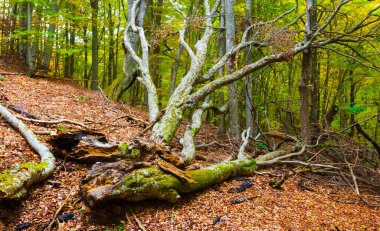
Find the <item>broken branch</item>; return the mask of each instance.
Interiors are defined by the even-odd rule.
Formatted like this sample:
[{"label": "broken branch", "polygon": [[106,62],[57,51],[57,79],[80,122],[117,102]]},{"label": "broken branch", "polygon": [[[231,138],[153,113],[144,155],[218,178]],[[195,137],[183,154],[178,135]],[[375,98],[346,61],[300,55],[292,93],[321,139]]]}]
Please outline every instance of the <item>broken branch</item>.
[{"label": "broken branch", "polygon": [[85,124],[78,122],[66,119],[61,119],[49,121],[45,120],[32,119],[19,116],[16,116],[17,118],[21,120],[35,123],[46,124],[55,124],[66,123],[76,125],[82,127],[86,129],[90,129]]}]

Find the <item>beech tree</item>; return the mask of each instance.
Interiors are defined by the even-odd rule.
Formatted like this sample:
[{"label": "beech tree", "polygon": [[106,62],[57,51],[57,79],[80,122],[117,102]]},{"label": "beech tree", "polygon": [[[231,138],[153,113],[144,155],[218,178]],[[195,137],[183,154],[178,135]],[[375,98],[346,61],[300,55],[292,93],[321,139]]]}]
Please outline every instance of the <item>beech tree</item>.
[{"label": "beech tree", "polygon": [[[151,130],[149,137],[145,138],[141,135],[128,144],[117,144],[121,150],[116,150],[116,154],[126,159],[111,163],[96,163],[83,179],[82,186],[82,193],[89,204],[94,205],[111,199],[120,198],[132,201],[137,201],[154,198],[175,202],[180,198],[180,193],[196,191],[225,180],[232,176],[251,175],[258,168],[281,163],[289,163],[310,166],[314,165],[300,161],[287,161],[286,159],[299,156],[310,146],[307,141],[310,132],[303,130],[302,140],[289,136],[285,137],[296,143],[294,147],[273,151],[254,159],[244,151],[251,135],[250,125],[241,134],[241,145],[239,151],[224,161],[211,167],[195,170],[183,170],[184,166],[191,164],[196,154],[195,137],[203,124],[202,115],[209,110],[223,114],[227,109],[227,105],[218,105],[210,100],[209,96],[221,88],[235,83],[251,74],[278,63],[293,61],[299,54],[303,54],[303,74],[299,90],[305,89],[305,94],[301,98],[301,109],[310,110],[310,91],[308,83],[310,64],[310,51],[317,48],[340,52],[328,46],[347,40],[370,37],[378,30],[380,18],[376,13],[380,6],[375,6],[364,16],[356,18],[354,23],[345,27],[337,27],[335,31],[327,31],[331,23],[336,23],[337,16],[346,5],[353,2],[352,0],[341,0],[318,25],[314,21],[313,10],[315,6],[315,1],[308,1],[305,14],[294,15],[294,8],[279,14],[276,18],[263,22],[258,22],[245,27],[241,37],[231,42],[234,33],[227,28],[230,18],[226,16],[221,30],[226,30],[226,49],[212,65],[206,65],[215,28],[214,22],[220,11],[220,4],[225,7],[225,12],[231,11],[233,1],[216,0],[211,2],[208,0],[200,1],[203,14],[200,36],[193,46],[185,36],[192,19],[182,9],[181,5],[171,0],[172,7],[183,19],[182,29],[178,30],[180,45],[189,57],[189,65],[177,86],[173,89],[166,105],[161,108],[154,79],[150,56],[152,52],[143,21],[146,9],[146,0],[129,0],[128,5],[128,23],[124,32],[125,61],[123,69],[126,77],[116,81],[129,83],[134,76],[146,89],[149,120],[149,124],[145,131]],[[187,113],[191,114],[191,124],[187,125],[185,131],[180,140],[183,149],[178,154],[169,147]],[[240,68],[235,68],[234,57],[246,51],[247,47],[258,50],[258,55],[249,59]],[[119,89],[113,83],[109,89],[109,94],[119,97],[127,85],[123,83]],[[379,69],[354,57],[347,57],[372,69]],[[132,161],[134,156],[141,156],[142,161]],[[105,148],[116,147],[102,144],[99,148]],[[317,165],[326,168],[335,168],[328,165]],[[229,99],[230,108],[236,103]],[[288,21],[281,26],[280,22],[285,19]],[[226,74],[222,69],[228,65]],[[230,93],[228,97],[237,97]]]},{"label": "beech tree", "polygon": [[[204,71],[204,66],[214,29],[213,21],[220,4],[220,0],[211,5],[208,0],[204,0],[204,28],[202,36],[193,47],[186,41],[185,34],[189,19],[176,2],[170,1],[173,7],[183,18],[183,26],[179,33],[180,44],[190,57],[190,67],[171,95],[163,111],[159,106],[158,101],[157,90],[152,77],[149,62],[149,44],[144,29],[141,25],[136,25],[136,20],[141,4],[140,0],[135,0],[130,11],[130,20],[125,30],[124,43],[128,53],[136,63],[141,74],[137,79],[146,87],[150,121],[153,126],[149,139],[138,138],[126,149],[129,154],[139,151],[158,154],[158,168],[153,167],[149,164],[138,164],[143,169],[133,170],[137,165],[127,161],[95,165],[85,178],[82,191],[87,201],[92,205],[113,198],[122,198],[127,200],[136,201],[152,198],[157,198],[175,202],[180,198],[179,193],[195,191],[224,180],[232,176],[251,174],[258,167],[282,162],[284,159],[303,154],[307,145],[299,146],[299,150],[285,156],[276,152],[267,154],[255,160],[245,153],[245,148],[248,142],[250,132],[249,128],[243,132],[241,137],[243,141],[240,151],[224,162],[208,168],[192,171],[185,171],[178,169],[191,163],[196,153],[194,139],[201,127],[203,113],[208,110],[223,111],[227,108],[219,108],[212,102],[204,99],[219,88],[233,83],[240,79],[273,63],[289,61],[298,54],[316,47],[323,47],[353,35],[358,30],[373,23],[377,23],[379,19],[367,21],[380,5],[370,11],[367,16],[352,27],[336,33],[336,35],[328,38],[320,38],[324,31],[333,20],[344,5],[348,4],[351,0],[341,0],[326,20],[319,26],[315,25],[311,19],[313,4],[311,1],[306,10],[307,20],[303,41],[298,42],[288,41],[283,42],[279,45],[288,45],[278,51],[274,50],[268,54],[236,70],[231,69],[225,76],[216,77],[216,73],[236,55],[248,46],[252,46],[257,48],[275,46],[284,34],[291,33],[291,27],[301,19],[302,15],[297,16],[293,21],[264,38],[260,37],[258,32],[250,34],[252,30],[269,25],[274,26],[276,22],[292,13],[294,9],[289,10],[271,21],[254,24],[247,27],[239,41],[234,45],[228,46],[225,54],[211,67]],[[184,116],[186,110],[192,111],[191,124],[186,126],[186,129],[180,141],[183,147],[179,156],[170,150],[170,144]],[[130,29],[139,36],[141,50],[137,50],[129,33]],[[104,170],[110,174],[101,174]]]}]

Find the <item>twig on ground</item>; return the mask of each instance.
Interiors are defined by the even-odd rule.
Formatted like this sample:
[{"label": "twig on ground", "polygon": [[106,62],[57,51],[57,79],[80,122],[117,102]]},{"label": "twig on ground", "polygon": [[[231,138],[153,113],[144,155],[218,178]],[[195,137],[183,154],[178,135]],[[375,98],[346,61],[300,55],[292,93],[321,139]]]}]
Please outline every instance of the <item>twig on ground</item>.
[{"label": "twig on ground", "polygon": [[78,190],[78,187],[75,187],[71,189],[71,190],[64,201],[61,204],[55,213],[48,226],[44,231],[50,231],[52,228],[57,219],[58,214],[60,213],[62,209],[66,204],[69,199],[74,191],[74,190]]},{"label": "twig on ground", "polygon": [[111,122],[116,122],[118,120],[126,118],[136,121],[138,121],[146,125],[149,125],[147,124],[149,123],[144,120],[133,117],[129,115],[125,115],[118,117]]},{"label": "twig on ground", "polygon": [[98,90],[99,89],[101,94],[105,99],[108,103],[110,101],[106,95],[105,96],[104,92],[100,86],[98,86]]},{"label": "twig on ground", "polygon": [[283,175],[277,174],[276,174],[268,172],[255,171],[254,173],[257,175],[266,175],[274,177],[280,177]]},{"label": "twig on ground", "polygon": [[302,161],[294,160],[290,160],[292,161],[282,161],[278,163],[291,164],[302,165],[308,167],[317,167],[324,168],[339,169],[339,168],[334,166],[321,164],[315,164]]},{"label": "twig on ground", "polygon": [[66,119],[50,120],[52,121],[42,120],[32,119],[19,116],[16,116],[17,118],[21,120],[35,123],[48,124],[53,124],[66,123],[76,125],[84,128],[86,129],[90,129],[84,124],[79,122]]},{"label": "twig on ground", "polygon": [[226,145],[221,144],[216,141],[211,141],[213,142],[207,143],[202,142],[194,147],[196,147],[196,149],[198,149],[207,148],[211,146],[213,146],[226,147]]},{"label": "twig on ground", "polygon": [[356,190],[354,190],[357,195],[360,196],[360,194],[358,186],[356,179],[356,177],[350,164],[347,160],[345,156],[344,155],[344,160],[346,163],[350,171],[351,176],[354,183],[354,189]]},{"label": "twig on ground", "polygon": [[142,231],[146,231],[145,227],[143,225],[139,219],[138,219],[131,206],[128,206],[130,211],[139,227]]},{"label": "twig on ground", "polygon": [[8,108],[27,117],[31,119],[36,119],[38,120],[39,118],[37,116],[27,112],[19,107],[18,107],[14,105],[11,104],[7,105],[7,107]]},{"label": "twig on ground", "polygon": [[155,125],[160,119],[164,114],[165,110],[166,109],[162,110],[161,111],[157,116],[144,130],[139,133],[138,133],[136,137],[141,137],[143,135]]},{"label": "twig on ground", "polygon": [[3,75],[26,75],[29,73],[13,73],[1,72],[0,74]]},{"label": "twig on ground", "polygon": [[35,131],[33,132],[37,135],[50,135],[51,136],[56,135],[56,132],[52,131]]}]

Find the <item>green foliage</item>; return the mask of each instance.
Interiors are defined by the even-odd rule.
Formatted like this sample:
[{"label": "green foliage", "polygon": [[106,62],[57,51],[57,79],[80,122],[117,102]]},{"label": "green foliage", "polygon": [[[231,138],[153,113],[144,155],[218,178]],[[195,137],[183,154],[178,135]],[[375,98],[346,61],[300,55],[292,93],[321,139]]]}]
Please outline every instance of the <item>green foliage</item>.
[{"label": "green foliage", "polygon": [[[36,50],[36,63],[40,63],[45,57],[47,43],[52,46],[52,60],[47,66],[58,76],[74,79],[83,86],[88,86],[91,79],[91,34],[91,9],[89,1],[72,0],[68,1],[49,1],[41,0],[23,1],[5,0],[1,5],[4,10],[3,30],[4,38],[4,52],[10,44],[14,44],[12,55],[19,57],[18,48],[24,50],[27,45],[33,46]],[[351,56],[370,66],[380,63],[377,47],[379,48],[378,23],[365,24],[361,30],[349,35],[352,40],[349,44],[343,43],[329,44],[328,49],[318,49],[317,53],[319,98],[320,102],[313,102],[313,107],[318,107],[319,121],[323,125],[328,110],[332,104],[339,106],[339,112],[335,116],[331,129],[340,130],[347,122],[346,115],[354,115],[356,120],[377,114],[380,97],[378,91],[380,84],[377,72],[347,57]],[[251,74],[253,94],[251,101],[256,125],[264,131],[276,129],[291,133],[299,133],[299,97],[298,84],[300,80],[302,55],[297,55],[282,63],[270,65]],[[242,69],[246,62],[253,62],[266,55],[287,49],[289,45],[304,41],[304,29],[305,16],[296,23],[283,30],[281,28],[293,21],[298,16],[303,14],[306,8],[306,1],[252,1],[252,5],[250,23],[269,22],[294,6],[293,12],[275,23],[271,23],[266,26],[255,27],[250,36],[254,36],[257,41],[270,42],[269,46],[250,47],[248,60],[244,49],[235,58],[234,66],[237,70]],[[160,105],[164,108],[170,99],[169,91],[173,67],[177,54],[179,43],[178,30],[182,28],[183,18],[173,8],[169,1],[164,1],[161,10],[156,1],[149,1],[148,13],[144,20],[144,26],[150,47],[150,70],[157,82]],[[124,58],[124,51],[121,47],[128,8],[125,0],[100,0],[98,19],[99,37],[99,83],[108,96],[117,91],[124,77],[122,69]],[[367,15],[368,11],[378,5],[377,1],[355,0],[342,7],[333,22],[328,25],[323,35],[315,39],[319,41],[341,35]],[[186,35],[186,41],[193,50],[196,42],[202,35],[204,23],[204,7],[201,3],[194,17],[195,23],[190,23]],[[207,59],[200,74],[206,73],[220,57],[219,48],[223,30],[215,29],[208,48]],[[248,23],[246,17],[247,9],[244,1],[235,1],[234,8],[235,13],[236,35],[235,43],[239,43],[243,32]],[[123,101],[138,104],[144,104],[145,89],[136,81],[133,88],[121,93]],[[338,3],[330,1],[318,2],[318,26],[322,26]],[[26,27],[27,17],[25,7],[22,16],[18,10],[12,14],[10,5],[30,2],[32,7],[32,19],[30,31]],[[190,67],[190,57],[184,50],[180,57],[176,85],[185,76]],[[244,81],[238,81],[238,86],[241,120],[246,116],[245,105],[246,86]],[[353,81],[355,85],[355,104],[350,106],[350,70],[353,70]],[[221,91],[224,95],[224,100],[228,99],[227,87],[223,87],[209,96],[217,103]],[[191,0],[177,1],[181,9],[187,14],[195,5],[191,6]],[[374,135],[379,133],[375,120],[367,121],[369,133]],[[216,125],[219,121],[219,116],[211,112],[208,120]],[[213,25],[219,28],[220,20],[218,13],[213,19]],[[77,102],[84,103],[91,100],[85,96],[80,96]],[[375,20],[380,10],[376,10],[369,20]],[[49,32],[49,27],[55,25],[54,33]],[[52,10],[53,4],[57,4],[57,11]],[[160,22],[155,21],[158,16],[162,16]],[[141,55],[140,46],[136,54]],[[166,130],[172,130],[178,127],[174,126]],[[220,78],[219,73],[212,78]],[[313,89],[311,82],[307,88]],[[268,148],[261,144],[257,144],[263,148]],[[11,22],[13,16],[16,22]],[[343,56],[337,52],[349,55]]]},{"label": "green foliage", "polygon": [[56,128],[59,132],[66,132],[70,129],[65,126],[61,125],[57,125]]},{"label": "green foliage", "polygon": [[79,97],[78,95],[77,101],[81,103],[85,103],[93,99],[89,96],[80,95]]},{"label": "green foliage", "polygon": [[351,107],[344,107],[343,110],[345,110],[349,112],[351,114],[357,114],[366,110],[368,108],[364,106],[353,106]]},{"label": "green foliage", "polygon": [[256,141],[255,144],[259,147],[269,151],[269,149],[267,145],[268,144],[266,144],[262,142]]},{"label": "green foliage", "polygon": [[132,151],[130,155],[130,156],[132,159],[136,159],[140,157],[141,153],[139,149],[132,149]]},{"label": "green foliage", "polygon": [[123,142],[118,146],[120,150],[125,151],[127,150],[128,146],[129,145],[125,142]]}]

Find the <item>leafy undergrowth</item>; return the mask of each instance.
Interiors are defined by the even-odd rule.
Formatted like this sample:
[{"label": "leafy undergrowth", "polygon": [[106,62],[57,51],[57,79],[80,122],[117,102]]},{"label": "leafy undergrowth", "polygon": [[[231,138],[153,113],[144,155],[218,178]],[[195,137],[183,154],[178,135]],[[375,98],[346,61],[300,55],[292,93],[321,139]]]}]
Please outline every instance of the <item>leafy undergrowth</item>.
[{"label": "leafy undergrowth", "polygon": [[[32,187],[27,198],[18,202],[4,201],[0,204],[0,230],[14,230],[16,225],[24,224],[26,230],[44,230],[51,221],[58,208],[64,203],[63,208],[59,215],[72,212],[74,217],[55,226],[54,230],[138,230],[134,214],[148,230],[288,230],[327,230],[367,229],[374,230],[380,229],[379,208],[369,208],[348,188],[331,185],[318,181],[302,181],[311,191],[300,186],[300,175],[286,181],[281,190],[272,189],[268,184],[270,176],[254,176],[247,178],[254,182],[252,187],[241,193],[231,193],[242,181],[232,180],[191,195],[184,195],[182,200],[174,205],[158,201],[149,201],[138,203],[113,202],[103,205],[96,209],[91,209],[83,202],[78,194],[78,186],[82,176],[90,166],[78,164],[62,159],[58,159],[57,167],[52,177],[45,182]],[[133,139],[143,128],[141,122],[120,118],[126,115],[145,120],[148,116],[142,110],[126,106],[120,103],[109,102],[98,92],[82,89],[67,83],[42,79],[30,79],[23,75],[6,76],[6,81],[0,81],[0,100],[14,105],[45,120],[64,118],[81,122],[107,135],[108,139],[129,141]],[[4,120],[0,118],[0,171],[15,164],[30,161],[38,161],[37,155],[33,153],[21,136],[8,125]],[[200,152],[201,160],[196,160],[196,165],[201,166],[211,165],[224,159],[228,154],[238,150],[225,147],[211,147]],[[218,134],[217,129],[211,126],[204,126],[197,137],[205,143],[216,139],[220,143],[230,146],[228,139]],[[57,131],[57,125],[39,125],[27,123],[35,131]],[[0,72],[22,72],[3,64],[0,64]],[[283,168],[278,167],[267,170],[274,173],[287,171]],[[231,201],[244,198],[250,199],[238,204],[231,204]],[[378,197],[368,194],[366,197],[376,201]],[[63,124],[59,129],[63,126],[73,129],[73,125]],[[214,225],[212,224],[220,216],[220,221]],[[41,140],[45,140],[46,136],[40,135]]]}]

